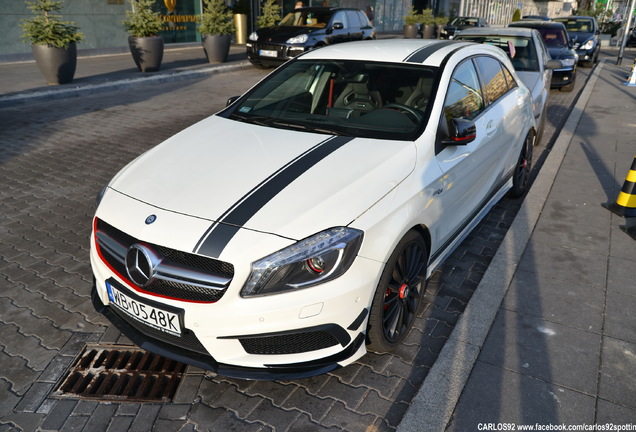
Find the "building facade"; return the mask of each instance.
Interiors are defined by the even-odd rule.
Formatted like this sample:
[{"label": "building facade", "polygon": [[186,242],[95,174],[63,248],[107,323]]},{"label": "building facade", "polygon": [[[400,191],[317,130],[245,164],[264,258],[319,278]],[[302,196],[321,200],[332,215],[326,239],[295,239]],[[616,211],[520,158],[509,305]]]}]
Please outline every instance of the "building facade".
[{"label": "building facade", "polygon": [[[551,17],[570,15],[576,4],[565,1],[537,2],[533,0],[304,0],[304,6],[327,6],[355,7],[367,12],[379,32],[402,32],[403,18],[413,5],[417,9],[431,8],[436,15],[455,16],[480,16],[486,18],[491,25],[505,25],[511,20],[515,9],[521,9],[523,15],[538,14]],[[129,6],[128,0],[64,0],[62,12],[63,20],[76,22],[86,39],[78,47],[79,52],[94,53],[121,52],[127,50],[127,35],[121,23]],[[201,41],[196,28],[197,18],[202,9],[202,0],[156,0],[156,10],[162,14],[165,24],[162,34],[167,44]],[[20,60],[30,58],[31,47],[21,39],[22,30],[20,26],[21,20],[30,17],[31,13],[23,0],[0,0],[0,27],[3,31],[3,42],[0,46],[0,61]],[[249,11],[248,33],[253,30],[260,6],[260,0],[243,0]],[[283,14],[293,9],[297,0],[280,0]],[[233,2],[238,0],[227,0],[229,6],[234,6]]]}]

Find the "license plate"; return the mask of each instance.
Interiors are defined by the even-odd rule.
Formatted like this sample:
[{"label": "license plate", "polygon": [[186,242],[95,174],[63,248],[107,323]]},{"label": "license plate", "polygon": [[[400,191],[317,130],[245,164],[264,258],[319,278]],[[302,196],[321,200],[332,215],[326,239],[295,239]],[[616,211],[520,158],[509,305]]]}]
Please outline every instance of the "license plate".
[{"label": "license plate", "polygon": [[169,334],[176,336],[181,336],[181,328],[178,315],[163,309],[155,307],[132,298],[124,293],[108,282],[106,282],[106,286],[110,303],[134,319],[145,324]]},{"label": "license plate", "polygon": [[260,55],[266,57],[277,57],[277,51],[273,50],[260,50]]}]

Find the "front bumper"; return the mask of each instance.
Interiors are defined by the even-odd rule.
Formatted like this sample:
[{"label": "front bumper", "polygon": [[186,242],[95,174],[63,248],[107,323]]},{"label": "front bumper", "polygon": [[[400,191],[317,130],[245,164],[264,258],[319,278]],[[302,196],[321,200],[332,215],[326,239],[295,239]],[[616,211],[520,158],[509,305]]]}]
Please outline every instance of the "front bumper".
[{"label": "front bumper", "polygon": [[[331,356],[311,361],[288,364],[274,364],[263,367],[245,367],[220,363],[207,352],[197,337],[192,331],[185,329],[183,337],[189,347],[183,347],[183,341],[176,342],[176,337],[166,334],[137,322],[118,310],[114,307],[105,305],[101,300],[94,282],[91,298],[95,309],[106,317],[120,331],[134,343],[141,348],[174,360],[189,364],[204,369],[209,370],[224,376],[243,379],[264,380],[284,380],[304,378],[325,373],[340,367],[341,363],[354,356],[363,348],[366,336],[362,332],[341,352]],[[128,295],[136,296],[133,292],[127,292]],[[284,337],[285,333],[280,333],[278,337]],[[309,332],[313,329],[302,329]],[[149,299],[143,299],[147,304]],[[334,327],[331,331],[337,331]],[[366,318],[366,314],[361,320]]]},{"label": "front bumper", "polygon": [[277,66],[306,51],[308,49],[304,46],[300,46],[281,44],[263,44],[258,42],[248,41],[246,45],[246,51],[248,59],[252,62],[264,66]]},{"label": "front bumper", "polygon": [[557,88],[568,85],[575,81],[576,75],[576,69],[560,69],[558,70],[554,70],[552,75],[551,84],[551,88]]}]

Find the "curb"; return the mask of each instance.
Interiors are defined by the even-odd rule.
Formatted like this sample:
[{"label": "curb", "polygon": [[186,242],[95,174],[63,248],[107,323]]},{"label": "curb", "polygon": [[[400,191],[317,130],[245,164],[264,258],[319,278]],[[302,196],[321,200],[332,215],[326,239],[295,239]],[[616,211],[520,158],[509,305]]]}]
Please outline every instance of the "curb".
[{"label": "curb", "polygon": [[58,99],[94,94],[110,90],[119,90],[142,84],[158,84],[173,81],[197,78],[216,73],[228,72],[253,67],[249,61],[243,61],[234,64],[209,66],[194,70],[163,72],[153,75],[96,84],[88,84],[72,88],[57,89],[29,92],[24,92],[10,96],[0,96],[0,107],[6,107],[25,103]]},{"label": "curb", "polygon": [[397,431],[402,432],[422,431],[443,432],[450,421],[463,390],[496,316],[539,218],[584,109],[590,97],[604,63],[599,63],[592,74],[555,142],[547,158],[524,200],[513,222],[477,288],[434,364],[425,379],[399,425]]}]

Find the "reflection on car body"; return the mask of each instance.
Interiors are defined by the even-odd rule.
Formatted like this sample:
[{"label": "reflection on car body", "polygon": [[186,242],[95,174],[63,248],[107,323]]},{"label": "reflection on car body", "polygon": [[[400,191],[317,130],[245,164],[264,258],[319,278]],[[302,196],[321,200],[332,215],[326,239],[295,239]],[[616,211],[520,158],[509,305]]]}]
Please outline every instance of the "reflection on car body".
[{"label": "reflection on car body", "polygon": [[287,379],[317,375],[351,363],[369,351],[384,352],[397,348],[408,335],[424,297],[426,280],[504,194],[521,197],[527,185],[536,130],[530,92],[520,81],[506,55],[497,48],[472,43],[424,40],[359,41],[310,51],[287,62],[221,112],[199,122],[142,155],[117,174],[100,195],[91,238],[91,262],[95,278],[93,302],[127,337],[144,348],[228,376],[256,379]]}]

